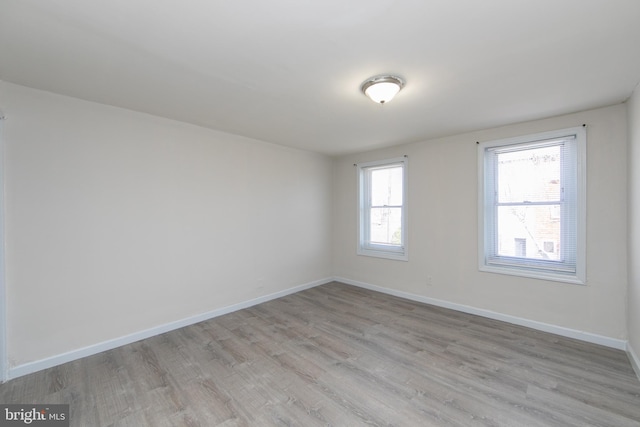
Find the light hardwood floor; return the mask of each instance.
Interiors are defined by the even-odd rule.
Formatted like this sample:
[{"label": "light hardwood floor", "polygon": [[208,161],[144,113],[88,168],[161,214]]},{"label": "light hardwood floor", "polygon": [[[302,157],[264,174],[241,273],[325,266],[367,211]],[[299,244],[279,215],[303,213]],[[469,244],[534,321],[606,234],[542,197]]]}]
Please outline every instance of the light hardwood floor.
[{"label": "light hardwood floor", "polygon": [[0,400],[4,403],[70,403],[71,426],[268,426],[272,425],[395,426],[640,426],[640,384],[624,352],[475,316],[392,297],[338,283],[331,283],[27,376],[0,385]]}]

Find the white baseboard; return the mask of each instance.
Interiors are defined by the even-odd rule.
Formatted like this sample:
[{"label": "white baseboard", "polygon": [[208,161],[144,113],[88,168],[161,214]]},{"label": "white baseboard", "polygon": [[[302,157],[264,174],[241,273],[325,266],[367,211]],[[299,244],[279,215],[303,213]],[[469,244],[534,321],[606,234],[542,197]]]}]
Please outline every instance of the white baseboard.
[{"label": "white baseboard", "polygon": [[534,329],[605,346],[621,350],[627,350],[627,341],[581,331],[545,323],[474,307],[428,297],[378,286],[341,277],[335,277],[334,280],[339,282],[395,296],[406,299],[424,303],[484,317]]},{"label": "white baseboard", "polygon": [[267,295],[190,317],[110,340],[106,341],[40,360],[20,365],[9,369],[7,376],[9,380],[55,366],[112,349],[157,335],[207,320],[259,304],[333,281],[333,278],[324,278]]},{"label": "white baseboard", "polygon": [[627,353],[630,360],[631,365],[635,372],[639,380],[640,380],[640,358],[633,348],[629,343],[627,346]]},{"label": "white baseboard", "polygon": [[40,360],[16,366],[9,369],[6,380],[12,379],[115,348],[216,317],[246,308],[304,290],[328,283],[335,280],[347,284],[387,294],[406,299],[506,322],[542,331],[622,350],[626,350],[634,370],[640,380],[640,359],[632,347],[628,345],[626,341],[549,324],[455,303],[382,287],[341,277],[322,279],[297,286],[281,291],[218,309],[121,337],[106,341]]}]

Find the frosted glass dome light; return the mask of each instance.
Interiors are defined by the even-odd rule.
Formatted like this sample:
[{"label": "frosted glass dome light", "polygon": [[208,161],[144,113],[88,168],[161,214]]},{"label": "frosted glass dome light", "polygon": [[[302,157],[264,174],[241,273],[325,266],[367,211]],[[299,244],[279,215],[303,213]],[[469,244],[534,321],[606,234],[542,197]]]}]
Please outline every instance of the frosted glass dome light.
[{"label": "frosted glass dome light", "polygon": [[392,100],[397,93],[401,90],[404,85],[404,81],[396,76],[385,75],[383,76],[378,76],[370,78],[363,83],[361,88],[363,93],[376,103],[384,104]]}]

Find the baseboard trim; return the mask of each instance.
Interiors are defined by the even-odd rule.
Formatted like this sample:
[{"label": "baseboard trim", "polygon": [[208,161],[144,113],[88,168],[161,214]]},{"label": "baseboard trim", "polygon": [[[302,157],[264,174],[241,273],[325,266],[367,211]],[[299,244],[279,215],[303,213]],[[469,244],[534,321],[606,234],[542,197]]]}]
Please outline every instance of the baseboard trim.
[{"label": "baseboard trim", "polygon": [[630,343],[628,343],[627,348],[627,353],[630,360],[631,365],[635,372],[639,380],[640,380],[640,357],[638,357],[638,355],[634,350]]},{"label": "baseboard trim", "polygon": [[375,285],[342,277],[335,277],[334,280],[343,283],[387,294],[406,299],[476,315],[538,330],[551,333],[565,337],[572,338],[621,350],[627,350],[627,341],[554,325],[510,315],[451,302],[387,288]]},{"label": "baseboard trim", "polygon": [[112,349],[177,329],[250,307],[259,304],[308,289],[331,282],[333,278],[329,277],[300,285],[274,293],[193,316],[138,332],[71,351],[44,359],[19,365],[8,370],[7,381],[29,374]]},{"label": "baseboard trim", "polygon": [[626,351],[636,374],[640,380],[640,359],[631,346],[626,341],[536,321],[442,300],[383,287],[342,277],[331,277],[314,281],[250,300],[224,307],[121,337],[99,343],[47,358],[13,367],[7,371],[6,381],[16,378],[115,348],[233,312],[331,282],[336,281],[349,285],[371,290],[406,299],[505,322],[584,341]]}]

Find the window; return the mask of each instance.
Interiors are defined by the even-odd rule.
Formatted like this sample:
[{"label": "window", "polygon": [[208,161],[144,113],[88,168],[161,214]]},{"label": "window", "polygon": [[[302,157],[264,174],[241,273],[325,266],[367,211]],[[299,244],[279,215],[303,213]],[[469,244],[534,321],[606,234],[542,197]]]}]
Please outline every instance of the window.
[{"label": "window", "polygon": [[585,198],[586,134],[584,127],[575,128],[503,140],[486,142],[479,145],[479,269],[486,271],[583,284],[585,280]]},{"label": "window", "polygon": [[359,227],[358,254],[407,261],[406,229],[407,157],[394,159],[358,164],[359,198]]},{"label": "window", "polygon": [[515,251],[514,256],[519,257],[526,257],[526,238],[516,238],[514,239],[515,247]]}]

